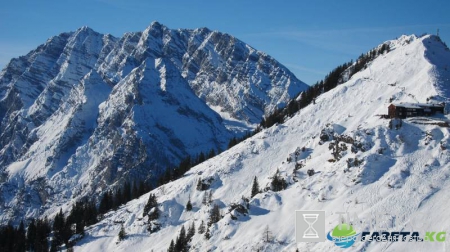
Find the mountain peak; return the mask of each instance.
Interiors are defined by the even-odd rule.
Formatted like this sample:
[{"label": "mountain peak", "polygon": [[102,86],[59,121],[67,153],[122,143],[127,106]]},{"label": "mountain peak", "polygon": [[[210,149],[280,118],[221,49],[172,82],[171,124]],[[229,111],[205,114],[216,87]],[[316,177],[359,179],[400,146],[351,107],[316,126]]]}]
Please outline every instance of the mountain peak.
[{"label": "mountain peak", "polygon": [[74,37],[81,37],[81,38],[90,36],[95,35],[102,35],[91,28],[87,26],[83,26],[79,28],[71,35]]},{"label": "mountain peak", "polygon": [[160,30],[166,28],[168,28],[162,24],[161,23],[157,21],[154,21],[144,30],[148,31],[146,30]]},{"label": "mountain peak", "polygon": [[87,26],[83,26],[79,28],[75,31],[78,32],[88,32],[90,33],[95,32],[93,29]]},{"label": "mountain peak", "polygon": [[[168,29],[168,28],[157,21],[154,21],[143,31],[141,41],[142,39],[142,42],[148,41],[146,40],[153,38],[161,38],[162,34],[163,34],[164,30]],[[151,45],[149,45],[145,43],[144,42],[143,46],[147,47]],[[153,48],[151,49],[155,49],[157,48]]]},{"label": "mountain peak", "polygon": [[163,25],[159,22],[155,20],[156,21],[152,21],[150,25],[151,27],[154,26],[161,26]]},{"label": "mountain peak", "polygon": [[412,41],[418,38],[418,36],[414,34],[408,35],[403,34],[403,35],[400,36],[400,37],[396,40],[400,42],[403,41]]},{"label": "mountain peak", "polygon": [[[55,204],[71,204],[71,199],[91,195],[96,191],[113,190],[119,187],[126,181],[146,181],[155,182],[167,166],[176,166],[184,157],[225,149],[231,137],[239,137],[256,126],[265,114],[284,104],[292,97],[308,87],[280,63],[245,44],[229,36],[213,36],[208,28],[178,30],[174,31],[155,21],[144,32],[128,32],[120,39],[97,33],[85,25],[73,32],[58,36],[25,57],[16,60],[0,75],[0,129],[12,129],[0,135],[0,174],[6,174],[0,185],[10,188],[7,197],[0,196],[0,221],[17,219],[23,216],[36,217],[43,212],[42,207],[50,214]],[[6,206],[20,198],[24,190],[33,195],[33,204],[22,204],[19,212],[9,211]],[[42,187],[35,184],[43,180],[53,193],[42,192]],[[16,183],[16,179],[27,181],[23,188]],[[14,129],[24,129],[17,134]],[[16,120],[19,113],[23,118]]]}]

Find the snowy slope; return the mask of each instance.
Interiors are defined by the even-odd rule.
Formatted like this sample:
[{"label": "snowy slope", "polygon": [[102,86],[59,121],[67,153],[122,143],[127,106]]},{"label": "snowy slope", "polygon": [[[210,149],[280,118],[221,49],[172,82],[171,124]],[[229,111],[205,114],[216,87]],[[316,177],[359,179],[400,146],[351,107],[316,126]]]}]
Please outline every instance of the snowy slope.
[{"label": "snowy slope", "polygon": [[231,138],[251,129],[261,120],[262,116],[283,105],[307,86],[282,65],[266,54],[229,35],[204,28],[192,30],[184,29],[172,30],[154,21],[144,32],[126,33],[121,39],[98,33],[87,27],[53,37],[27,55],[12,60],[0,74],[0,223],[51,214],[62,205],[69,206],[73,201],[82,197],[95,198],[103,192],[128,182],[141,181],[155,181],[166,167],[176,165],[187,156],[225,148]]},{"label": "snowy slope", "polygon": [[[448,74],[445,67],[450,61],[450,52],[433,36],[403,36],[397,40],[389,41],[391,51],[377,58],[364,70],[354,75],[350,80],[318,98],[315,104],[307,107],[283,124],[266,129],[220,155],[193,168],[182,178],[151,191],[157,195],[162,216],[159,221],[163,229],[150,235],[146,230],[147,217],[142,218],[144,206],[148,198],[148,193],[115,211],[109,212],[101,222],[86,229],[86,235],[75,247],[75,251],[166,251],[171,241],[176,239],[183,224],[187,228],[194,222],[197,229],[203,219],[206,223],[211,206],[202,205],[202,201],[205,191],[198,191],[196,187],[198,179],[212,179],[213,202],[221,208],[223,219],[211,226],[211,240],[204,239],[204,235],[196,234],[191,241],[191,250],[196,251],[295,251],[296,247],[301,251],[343,251],[331,242],[313,243],[295,243],[295,210],[327,210],[326,229],[330,230],[338,224],[338,211],[354,211],[363,222],[354,223],[357,232],[378,230],[369,226],[375,216],[382,216],[383,226],[392,231],[411,230],[410,226],[420,231],[448,231],[450,215],[447,210],[450,188],[450,154],[450,128],[431,124],[426,118],[404,120],[402,127],[397,130],[388,128],[389,120],[381,119],[377,115],[386,113],[391,100],[398,102],[425,102],[428,97],[434,101],[450,101]],[[287,189],[279,192],[267,191],[257,194],[250,202],[249,216],[243,216],[233,212],[237,220],[232,219],[228,209],[231,203],[239,203],[242,196],[249,197],[254,176],[258,178],[261,188],[268,187],[277,168],[289,184]],[[387,243],[377,242],[369,243],[357,242],[347,251],[436,251],[443,250],[448,243]],[[346,144],[348,150],[341,152],[342,158],[335,162],[329,162],[333,157],[329,148],[329,142],[321,142],[320,136],[323,129],[334,134],[351,137],[357,146],[356,153],[351,152],[351,144]],[[267,224],[275,240],[270,243],[263,242],[263,231]],[[117,242],[121,222],[129,236],[123,241]],[[361,165],[348,168],[347,160],[355,157],[363,161]],[[183,209],[190,196],[194,211],[188,212]],[[306,165],[294,175],[295,160]],[[440,115],[432,122],[440,122],[450,118]],[[306,175],[308,169],[314,169],[316,173],[312,176]]]}]

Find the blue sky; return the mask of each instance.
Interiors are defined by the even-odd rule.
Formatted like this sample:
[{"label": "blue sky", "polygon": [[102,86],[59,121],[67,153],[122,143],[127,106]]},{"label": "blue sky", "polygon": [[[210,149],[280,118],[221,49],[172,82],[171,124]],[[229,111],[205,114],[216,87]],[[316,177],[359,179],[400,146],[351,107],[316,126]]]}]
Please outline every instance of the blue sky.
[{"label": "blue sky", "polygon": [[101,33],[108,33],[119,36],[128,31],[142,31],[153,21],[157,21],[171,28],[191,28],[206,27],[233,35],[254,47],[269,54],[286,66],[300,79],[311,85],[321,79],[336,66],[355,58],[386,40],[393,39],[404,34],[436,33],[438,27],[442,39],[450,46],[450,0],[406,1],[401,0],[393,1],[336,0],[249,1],[245,0],[215,1],[177,1],[92,0],[26,1],[21,0],[7,1],[2,0],[0,11],[0,68],[4,67],[11,58],[23,55],[43,43],[50,37],[66,31],[72,31],[82,26],[86,25]]}]

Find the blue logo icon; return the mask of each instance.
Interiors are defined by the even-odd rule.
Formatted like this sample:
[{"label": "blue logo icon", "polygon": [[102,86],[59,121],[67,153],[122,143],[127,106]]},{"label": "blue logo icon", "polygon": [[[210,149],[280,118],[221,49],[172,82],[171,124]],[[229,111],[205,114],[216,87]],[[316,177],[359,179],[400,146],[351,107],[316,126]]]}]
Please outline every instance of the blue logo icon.
[{"label": "blue logo icon", "polygon": [[358,235],[352,226],[348,224],[344,223],[337,225],[332,231],[328,232],[327,237],[327,239],[334,242],[336,246],[338,246],[342,248],[347,248],[353,245]]}]

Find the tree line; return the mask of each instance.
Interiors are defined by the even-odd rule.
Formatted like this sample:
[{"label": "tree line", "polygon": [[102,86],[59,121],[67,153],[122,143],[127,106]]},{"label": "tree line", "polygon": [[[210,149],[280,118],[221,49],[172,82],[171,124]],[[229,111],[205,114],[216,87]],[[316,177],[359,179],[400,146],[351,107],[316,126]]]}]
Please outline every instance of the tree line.
[{"label": "tree line", "polygon": [[[17,228],[10,224],[0,227],[0,251],[31,251],[40,252],[57,251],[64,246],[70,249],[76,242],[70,239],[76,234],[84,236],[84,227],[97,223],[106,212],[116,209],[122,205],[145,194],[153,189],[152,185],[143,181],[135,183],[125,182],[123,186],[114,191],[108,190],[103,194],[97,208],[94,202],[90,202],[83,200],[75,203],[69,215],[65,217],[61,208],[52,221],[48,220],[47,217],[40,219],[31,219],[26,229],[23,220]],[[206,155],[202,152],[194,158],[190,156],[183,159],[177,167],[168,169],[158,178],[158,185],[162,185],[179,178],[192,167],[206,160],[215,156],[216,152],[212,149]],[[158,230],[157,223],[150,222],[159,218],[159,211],[157,208],[152,212],[147,212],[152,208],[156,207],[156,197],[151,195],[143,215],[149,215],[149,225],[148,229],[151,233]],[[123,232],[121,236],[126,236]]]},{"label": "tree line", "polygon": [[10,224],[0,227],[0,251],[22,252],[29,251],[39,252],[58,251],[65,245],[66,250],[72,248],[75,242],[72,238],[74,234],[79,234],[81,237],[84,233],[84,227],[94,224],[98,221],[97,216],[97,210],[94,203],[90,203],[86,201],[79,201],[74,206],[68,216],[64,217],[62,210],[57,214],[53,220],[53,224],[45,217],[41,219],[31,219],[26,230],[23,220],[17,228]]},{"label": "tree line", "polygon": [[263,128],[268,128],[276,124],[283,123],[288,118],[307,106],[315,103],[316,98],[322,94],[328,92],[349,79],[356,73],[366,68],[368,64],[377,57],[389,51],[390,49],[388,44],[384,44],[377,48],[373,49],[367,53],[360,56],[355,62],[351,61],[338,66],[325,76],[323,80],[317,82],[306,90],[302,92],[296,97],[289,102],[285,108],[276,110],[271,114],[265,117],[259,125]]},{"label": "tree line", "polygon": [[160,186],[166,184],[172,181],[176,180],[181,177],[188,171],[193,167],[217,155],[217,153],[221,152],[219,149],[216,153],[215,149],[211,149],[208,153],[204,154],[206,153],[201,152],[197,155],[193,157],[192,156],[188,156],[182,160],[180,162],[178,166],[174,167],[167,167],[164,172],[159,178],[157,183],[159,187]]}]

